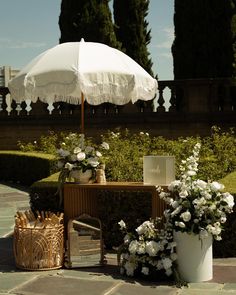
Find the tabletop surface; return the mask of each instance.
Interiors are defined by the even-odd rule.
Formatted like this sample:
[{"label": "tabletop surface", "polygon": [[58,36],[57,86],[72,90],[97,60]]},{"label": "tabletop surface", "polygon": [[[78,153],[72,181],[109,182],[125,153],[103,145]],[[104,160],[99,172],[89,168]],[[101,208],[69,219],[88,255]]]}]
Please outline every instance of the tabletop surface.
[{"label": "tabletop surface", "polygon": [[[128,189],[144,189],[156,190],[158,186],[159,185],[150,184],[146,184],[142,182],[116,182],[96,183],[92,183],[82,184],[69,182],[64,184],[64,188],[70,188],[68,187],[79,188],[85,188],[104,189]],[[164,187],[166,186],[162,186],[160,187]]]}]

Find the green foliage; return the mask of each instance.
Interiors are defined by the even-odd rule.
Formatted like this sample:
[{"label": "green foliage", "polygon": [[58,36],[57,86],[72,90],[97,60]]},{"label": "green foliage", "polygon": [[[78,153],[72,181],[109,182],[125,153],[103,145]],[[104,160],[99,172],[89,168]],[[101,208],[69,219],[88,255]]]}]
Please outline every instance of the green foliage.
[{"label": "green foliage", "polygon": [[10,181],[27,185],[31,184],[36,181],[43,178],[48,176],[56,171],[56,160],[54,156],[40,153],[27,153],[16,151],[0,151],[0,180]]},{"label": "green foliage", "polygon": [[117,38],[122,44],[122,49],[128,55],[132,58],[138,63],[148,72],[153,76],[152,67],[152,62],[150,56],[149,58],[150,52],[149,54],[147,46],[150,42],[151,38],[151,32],[148,28],[148,23],[146,19],[147,13],[148,15],[149,0],[114,0],[113,4],[114,12],[114,17],[116,34]]},{"label": "green foliage", "polygon": [[[106,176],[109,181],[142,181],[143,173],[143,156],[148,155],[170,155],[175,156],[176,164],[176,179],[179,175],[179,165],[183,159],[190,155],[194,146],[197,142],[201,143],[200,159],[199,166],[199,178],[206,180],[218,180],[236,169],[236,140],[235,131],[232,127],[229,131],[222,131],[219,127],[213,126],[211,136],[205,137],[193,137],[179,138],[175,140],[167,139],[160,136],[156,137],[152,137],[148,133],[142,132],[136,134],[132,134],[126,129],[116,129],[115,132],[110,131],[101,136],[103,141],[109,143],[110,149],[104,154],[104,158],[106,165]],[[57,156],[57,148],[61,147],[61,144],[67,142],[68,134],[62,133],[58,134],[51,133],[47,136],[42,136],[37,143],[19,144],[22,151],[33,151],[46,153],[50,153]],[[92,138],[86,138],[86,143],[91,145],[96,146],[97,142]]]},{"label": "green foliage", "polygon": [[65,136],[67,136],[62,133],[58,135],[52,131],[49,131],[49,133],[50,134],[41,136],[38,141],[30,142],[26,143],[19,141],[18,140],[18,145],[19,149],[23,152],[34,152],[36,151],[49,154],[56,154],[56,151],[59,140],[60,142]]},{"label": "green foliage", "polygon": [[212,127],[212,135],[204,138],[196,137],[179,138],[176,140],[171,140],[160,137],[152,137],[147,134],[142,132],[138,134],[130,134],[128,130],[117,130],[117,132],[109,132],[103,136],[103,140],[109,143],[110,149],[107,156],[106,173],[108,179],[116,181],[142,181],[143,171],[143,155],[170,155],[175,156],[176,164],[176,179],[179,175],[179,166],[182,160],[190,155],[194,145],[199,141],[202,145],[200,153],[199,174],[199,178],[206,180],[218,180],[236,169],[236,139],[234,129],[230,129],[228,132],[223,132],[217,127]]},{"label": "green foliage", "polygon": [[87,41],[94,42],[98,42],[103,43],[116,48],[120,48],[120,44],[117,40],[114,30],[114,26],[112,22],[112,16],[108,4],[108,0],[79,0],[81,1],[73,0],[62,0],[61,5],[61,13],[59,19],[59,23],[61,34],[60,43],[80,41],[82,37]]},{"label": "green foliage", "polygon": [[235,35],[236,31],[235,22],[235,8],[232,4],[233,0],[197,0],[175,0],[174,27],[175,25],[175,39],[172,48],[174,63],[174,73],[175,79],[205,78],[224,77],[232,77],[235,73]]}]

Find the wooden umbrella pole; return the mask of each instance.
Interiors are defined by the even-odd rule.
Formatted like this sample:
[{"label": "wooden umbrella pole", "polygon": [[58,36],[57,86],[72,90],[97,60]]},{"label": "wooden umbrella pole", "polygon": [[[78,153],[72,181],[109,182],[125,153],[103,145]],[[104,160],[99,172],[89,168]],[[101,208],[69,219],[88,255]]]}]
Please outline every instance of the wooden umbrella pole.
[{"label": "wooden umbrella pole", "polygon": [[81,94],[81,134],[84,134],[84,95],[82,91]]}]

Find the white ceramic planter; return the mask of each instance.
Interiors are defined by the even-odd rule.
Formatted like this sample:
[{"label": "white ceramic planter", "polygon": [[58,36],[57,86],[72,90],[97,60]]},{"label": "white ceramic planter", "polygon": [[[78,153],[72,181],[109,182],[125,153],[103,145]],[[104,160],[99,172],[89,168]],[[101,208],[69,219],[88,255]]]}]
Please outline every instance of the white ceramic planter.
[{"label": "white ceramic planter", "polygon": [[174,239],[178,245],[176,246],[177,256],[178,270],[181,278],[187,282],[198,282],[211,280],[213,276],[212,248],[212,236],[205,237],[200,239],[199,235],[183,233],[181,232],[174,232]]},{"label": "white ceramic planter", "polygon": [[74,178],[74,181],[79,183],[81,184],[85,184],[89,182],[92,176],[92,170],[89,169],[84,172],[81,171],[83,170],[72,170],[70,174],[70,177]]}]

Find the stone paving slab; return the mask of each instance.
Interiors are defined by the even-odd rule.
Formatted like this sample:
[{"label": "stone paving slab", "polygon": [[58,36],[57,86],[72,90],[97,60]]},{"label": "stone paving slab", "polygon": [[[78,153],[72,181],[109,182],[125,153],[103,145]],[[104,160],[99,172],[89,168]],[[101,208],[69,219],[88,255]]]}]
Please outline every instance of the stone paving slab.
[{"label": "stone paving slab", "polygon": [[4,292],[9,292],[13,289],[22,284],[34,278],[36,276],[32,273],[17,273],[11,272],[13,273],[0,273],[0,294]]},{"label": "stone paving slab", "polygon": [[212,282],[223,283],[236,283],[236,266],[234,265],[235,266],[218,265],[214,265],[213,272],[213,278]]},{"label": "stone paving slab", "polygon": [[60,294],[65,295],[81,294],[96,295],[135,295],[139,294],[152,295],[175,295],[177,291],[177,288],[165,286],[154,286],[150,285],[142,286],[135,284],[124,283],[124,281],[110,281],[110,282],[101,280],[97,281],[89,280],[78,278],[66,278],[54,276],[48,277],[42,276],[36,278],[21,286],[11,291],[18,294],[27,295],[33,294],[48,295]]},{"label": "stone paving slab", "polygon": [[115,286],[116,283],[114,282],[99,281],[99,282],[83,280],[82,279],[70,278],[54,277],[56,276],[46,277],[43,276],[36,278],[28,283],[24,284],[24,285],[13,290],[14,293],[25,294],[37,294],[44,295],[42,294],[59,295],[65,295],[82,294],[95,295],[106,294],[107,291]]}]

